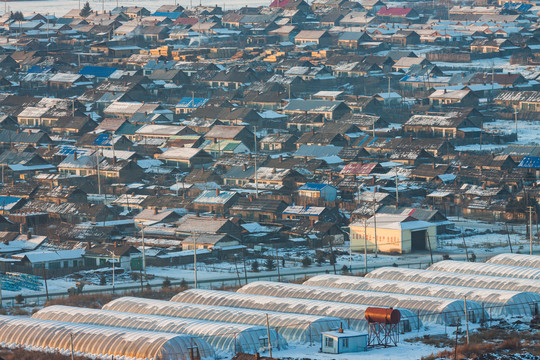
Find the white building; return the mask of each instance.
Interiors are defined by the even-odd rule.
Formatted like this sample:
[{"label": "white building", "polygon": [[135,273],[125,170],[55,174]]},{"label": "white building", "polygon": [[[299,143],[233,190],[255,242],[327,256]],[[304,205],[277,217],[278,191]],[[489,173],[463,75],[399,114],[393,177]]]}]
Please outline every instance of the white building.
[{"label": "white building", "polygon": [[418,220],[412,216],[402,215],[380,214],[370,218],[365,223],[362,221],[356,222],[350,225],[350,238],[352,251],[364,251],[364,245],[366,242],[368,251],[375,251],[376,246],[379,252],[394,253],[409,253],[413,251],[435,249],[437,245],[436,236],[436,225],[425,221]]}]

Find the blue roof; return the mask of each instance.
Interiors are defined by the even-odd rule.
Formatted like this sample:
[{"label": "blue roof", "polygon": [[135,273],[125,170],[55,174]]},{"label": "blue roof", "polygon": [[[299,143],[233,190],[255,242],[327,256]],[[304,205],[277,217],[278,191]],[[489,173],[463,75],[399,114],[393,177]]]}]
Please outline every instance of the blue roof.
[{"label": "blue roof", "polygon": [[532,7],[532,5],[531,4],[521,3],[510,3],[508,2],[504,4],[503,8],[506,9],[517,10],[515,11],[525,12],[529,11]]},{"label": "blue roof", "polygon": [[314,191],[320,191],[326,187],[330,185],[327,184],[311,183],[306,183],[299,188],[299,190]]},{"label": "blue roof", "polygon": [[18,202],[22,199],[21,197],[7,196],[0,196],[0,207],[9,207],[10,204],[14,204]]},{"label": "blue roof", "polygon": [[27,73],[45,73],[49,72],[54,68],[50,67],[32,66],[32,67],[28,69]]},{"label": "blue roof", "polygon": [[99,134],[93,142],[92,145],[97,146],[112,146],[111,140],[112,140],[111,136],[107,133],[101,133],[103,134]]},{"label": "blue roof", "polygon": [[178,108],[191,108],[195,109],[206,104],[209,100],[208,98],[201,98],[183,97],[176,106]]},{"label": "blue roof", "polygon": [[89,66],[84,66],[79,72],[80,75],[89,75],[101,78],[107,78],[118,69],[114,67]]},{"label": "blue roof", "polygon": [[520,168],[524,168],[539,169],[540,167],[540,157],[526,156],[521,160],[521,161],[518,166]]},{"label": "blue roof", "polygon": [[166,17],[170,19],[176,19],[181,16],[182,16],[183,13],[181,12],[156,12],[152,15],[155,16]]}]

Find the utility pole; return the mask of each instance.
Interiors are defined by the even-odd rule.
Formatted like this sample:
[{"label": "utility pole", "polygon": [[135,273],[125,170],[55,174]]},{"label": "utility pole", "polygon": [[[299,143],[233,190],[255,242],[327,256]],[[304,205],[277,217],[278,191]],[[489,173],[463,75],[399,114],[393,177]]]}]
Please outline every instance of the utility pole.
[{"label": "utility pole", "polygon": [[70,333],[70,339],[71,355],[71,360],[74,360],[74,354],[73,339],[73,335],[74,334]]},{"label": "utility pole", "polygon": [[375,253],[374,257],[377,258],[378,256],[378,247],[377,234],[376,215],[376,189],[374,186],[373,205],[373,213],[374,231],[374,235],[375,249]]},{"label": "utility pole", "polygon": [[532,226],[532,215],[534,211],[534,207],[530,206],[528,207],[529,215],[529,231],[530,249],[530,255],[533,255],[533,238],[532,231],[533,233]]},{"label": "utility pole", "polygon": [[278,282],[281,282],[280,275],[279,258],[278,253],[278,249],[277,247],[275,248],[276,256],[277,273],[278,275]]},{"label": "utility pole", "polygon": [[463,229],[463,227],[461,232],[462,234],[462,238],[465,250],[467,263],[469,260],[468,251],[464,235]]},{"label": "utility pole", "polygon": [[466,296],[464,296],[464,304],[465,316],[466,328],[466,332],[467,346],[469,343],[469,331],[468,316],[467,305]]},{"label": "utility pole", "polygon": [[196,290],[198,286],[197,281],[197,259],[196,244],[198,235],[194,235],[196,236],[193,236],[193,241],[194,259],[194,286]]},{"label": "utility pole", "polygon": [[369,273],[368,272],[367,255],[367,219],[364,219],[364,255],[365,259],[364,263],[365,267],[365,274]]},{"label": "utility pole", "polygon": [[147,279],[146,266],[145,249],[144,229],[144,226],[145,225],[141,224],[141,234],[142,240],[143,254],[143,265],[144,275],[145,279]]},{"label": "utility pole", "polygon": [[110,250],[107,251],[111,254],[113,267],[113,274],[112,285],[112,289],[113,295],[115,292],[115,257],[114,253]]},{"label": "utility pole", "polygon": [[101,188],[100,173],[100,169],[99,165],[100,161],[99,154],[99,150],[96,150],[96,154],[97,170],[98,188],[98,194],[101,195]]},{"label": "utility pole", "polygon": [[269,320],[267,312],[266,314],[266,321],[267,331],[268,343],[269,353],[269,357],[272,358],[272,348],[270,336]]},{"label": "utility pole", "polygon": [[518,112],[517,107],[514,112],[515,124],[516,140],[517,142],[518,138],[518,121],[517,116]]},{"label": "utility pole", "polygon": [[398,209],[399,205],[399,198],[398,181],[398,170],[396,165],[395,170],[395,181],[396,199],[396,209]]},{"label": "utility pole", "polygon": [[256,195],[257,200],[258,198],[259,193],[258,190],[258,183],[257,164],[257,143],[256,126],[254,126],[254,144],[255,142],[254,151],[254,156],[255,174],[255,179]]}]

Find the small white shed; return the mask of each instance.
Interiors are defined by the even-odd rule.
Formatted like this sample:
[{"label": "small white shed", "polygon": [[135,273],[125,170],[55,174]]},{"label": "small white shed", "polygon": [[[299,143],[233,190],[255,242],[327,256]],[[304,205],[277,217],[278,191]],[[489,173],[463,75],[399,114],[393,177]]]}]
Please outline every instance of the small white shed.
[{"label": "small white shed", "polygon": [[322,332],[322,341],[321,348],[323,353],[328,353],[335,354],[367,351],[368,341],[368,334],[350,330],[339,329],[338,331]]}]

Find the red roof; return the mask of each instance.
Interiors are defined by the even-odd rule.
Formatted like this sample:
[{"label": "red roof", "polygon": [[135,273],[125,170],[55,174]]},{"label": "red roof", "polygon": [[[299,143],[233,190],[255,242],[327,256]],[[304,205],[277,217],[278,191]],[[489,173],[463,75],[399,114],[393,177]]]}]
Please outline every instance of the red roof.
[{"label": "red roof", "polygon": [[352,162],[348,164],[341,170],[340,174],[343,175],[369,175],[374,168],[376,167],[377,163],[368,163],[364,164],[357,162]]},{"label": "red roof", "polygon": [[403,17],[407,16],[412,10],[412,8],[398,7],[393,7],[387,8],[389,7],[382,7],[377,13],[378,16],[386,16]]},{"label": "red roof", "polygon": [[279,8],[286,6],[290,1],[291,0],[273,0],[270,6],[270,7]]}]

